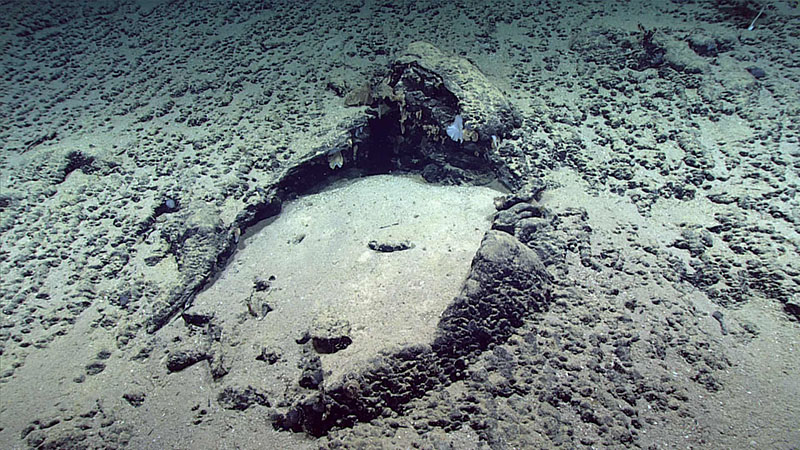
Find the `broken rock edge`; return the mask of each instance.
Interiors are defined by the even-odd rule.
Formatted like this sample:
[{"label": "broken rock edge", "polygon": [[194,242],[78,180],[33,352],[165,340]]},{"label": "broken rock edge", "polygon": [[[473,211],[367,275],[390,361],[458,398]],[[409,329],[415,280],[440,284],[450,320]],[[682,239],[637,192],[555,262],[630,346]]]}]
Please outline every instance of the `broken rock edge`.
[{"label": "broken rock edge", "polygon": [[[463,377],[470,359],[491,346],[506,340],[531,310],[544,310],[549,302],[549,276],[540,262],[536,270],[519,273],[520,279],[510,284],[519,284],[523,278],[537,281],[530,289],[514,295],[502,294],[502,277],[469,278],[440,321],[438,335],[431,345],[406,348],[390,355],[383,355],[371,362],[371,368],[359,374],[349,374],[339,386],[311,394],[284,413],[276,413],[273,418],[276,429],[303,431],[319,437],[334,427],[350,426],[360,421],[367,421],[391,411],[400,411],[405,403],[422,395],[437,385],[448,384]],[[342,133],[329,144],[309,153],[292,167],[285,169],[277,182],[270,188],[261,190],[262,196],[245,207],[226,230],[214,229],[219,251],[215,260],[208,265],[203,276],[196,276],[182,289],[173,292],[171,306],[155,312],[147,324],[147,331],[152,334],[171,320],[176,314],[189,308],[194,298],[226,265],[235,251],[239,236],[250,227],[281,212],[283,202],[299,195],[328,180],[347,174],[347,169],[356,169],[356,175],[399,172],[421,173],[424,165],[401,163],[421,159],[428,164],[444,164],[445,159],[436,159],[435,154],[408,156],[415,152],[413,145],[393,149],[395,167],[371,167],[369,158],[357,159],[353,146],[359,143],[368,147],[373,133],[369,128],[374,122],[373,110],[367,109],[368,114],[341,125]],[[492,174],[512,191],[520,191],[524,175],[509,167],[488,138],[471,145],[483,147],[485,162]],[[487,233],[475,257],[470,277],[476,276],[475,266],[488,241],[511,240],[516,251],[531,251],[509,234],[495,230]],[[433,79],[439,76],[415,64],[406,62],[395,66],[395,83],[402,77],[397,74],[409,69]],[[344,169],[337,173],[329,166],[327,156],[338,152],[344,154]],[[481,299],[468,294],[469,288],[503,300],[494,305],[482,304]],[[504,130],[499,130],[496,123],[486,126],[507,137],[513,128],[519,126],[519,120],[509,120]],[[445,142],[437,149],[442,152],[452,151],[453,143]],[[390,102],[395,115],[400,116],[400,103]],[[476,125],[476,129],[485,139],[487,132]],[[515,111],[505,111],[508,117],[518,117]],[[433,114],[419,114],[429,120],[435,120]],[[409,128],[419,131],[422,124],[416,123]],[[432,123],[443,130],[448,123]],[[426,110],[421,101],[417,110]],[[466,179],[464,185],[475,180]]]}]

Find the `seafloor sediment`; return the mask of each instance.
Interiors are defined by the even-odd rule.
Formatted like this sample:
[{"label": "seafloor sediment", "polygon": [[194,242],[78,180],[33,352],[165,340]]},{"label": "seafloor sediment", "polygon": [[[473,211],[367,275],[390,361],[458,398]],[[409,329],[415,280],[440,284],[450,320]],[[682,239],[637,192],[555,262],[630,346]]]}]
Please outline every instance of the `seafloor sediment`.
[{"label": "seafloor sediment", "polygon": [[[800,11],[795,1],[541,2],[336,2],[102,0],[0,3],[2,41],[0,200],[0,440],[5,448],[614,448],[797,448],[799,440],[800,207],[797,196],[800,165]],[[412,189],[387,175],[423,180],[433,186],[497,188],[493,205],[446,191]],[[297,229],[259,255],[243,256],[280,221],[285,207]],[[358,180],[373,175],[371,192],[342,197]]]}]

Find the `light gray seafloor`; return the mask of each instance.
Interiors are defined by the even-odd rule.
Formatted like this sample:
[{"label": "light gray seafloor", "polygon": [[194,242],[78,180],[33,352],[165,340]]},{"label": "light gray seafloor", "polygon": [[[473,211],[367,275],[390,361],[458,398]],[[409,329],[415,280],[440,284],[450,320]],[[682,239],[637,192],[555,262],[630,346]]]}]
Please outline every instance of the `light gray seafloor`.
[{"label": "light gray seafloor", "polygon": [[[358,445],[550,448],[595,447],[794,448],[800,442],[798,328],[784,306],[798,301],[798,166],[799,18],[796,2],[771,1],[751,32],[746,29],[762,2],[537,2],[436,5],[426,3],[308,2],[302,9],[289,2],[61,2],[7,2],[2,5],[2,161],[0,168],[1,287],[0,442],[13,449],[41,444],[111,447],[128,442],[136,447],[265,447]],[[335,431],[320,440],[274,431],[263,408],[227,412],[215,403],[218,388],[202,363],[174,375],[165,372],[166,351],[176,348],[169,329],[149,336],[141,326],[159,292],[181,285],[179,263],[170,257],[169,238],[190,226],[165,213],[149,225],[148,218],[167,198],[207,219],[228,225],[260,188],[275,182],[278,174],[327,141],[338,125],[362,114],[361,108],[346,108],[337,92],[358,86],[411,41],[423,39],[474,62],[520,111],[524,126],[506,143],[524,154],[533,175],[549,183],[541,203],[560,218],[552,234],[554,252],[564,250],[553,309],[529,320],[513,337],[475,362],[468,378],[411,403],[407,414]],[[639,24],[667,54],[658,67],[637,71],[643,35]],[[122,395],[147,394],[137,409]],[[728,332],[710,315],[722,311]],[[97,162],[81,165],[74,152]]]},{"label": "light gray seafloor", "polygon": [[[327,388],[349,373],[359,373],[369,360],[405,347],[430,344],[433,340],[438,319],[460,290],[470,268],[470,262],[491,222],[493,200],[501,192],[484,187],[433,186],[412,178],[382,175],[368,177],[333,187],[288,203],[278,217],[242,241],[240,249],[216,281],[196,297],[190,312],[214,314],[216,325],[225,330],[234,329],[239,343],[224,353],[231,372],[225,379],[239,385],[258,384],[279,395],[287,389],[285,380],[298,380],[303,347],[295,342],[318,323],[332,320],[345,326],[352,341],[344,350],[320,355]],[[251,370],[252,360],[265,346],[281,355],[281,364],[265,369]],[[370,249],[369,242],[406,243],[412,248],[391,252],[378,252]],[[253,280],[268,280],[269,288],[263,293],[253,293]],[[257,299],[267,302],[271,310],[262,316]],[[248,298],[259,320],[248,320]]]}]

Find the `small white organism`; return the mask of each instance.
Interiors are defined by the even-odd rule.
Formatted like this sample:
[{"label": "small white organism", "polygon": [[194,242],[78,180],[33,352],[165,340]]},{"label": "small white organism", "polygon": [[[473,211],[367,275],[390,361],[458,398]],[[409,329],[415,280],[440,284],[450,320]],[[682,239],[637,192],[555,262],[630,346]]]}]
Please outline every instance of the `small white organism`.
[{"label": "small white organism", "polygon": [[453,140],[458,142],[463,143],[464,137],[464,131],[463,120],[461,115],[457,115],[454,120],[452,124],[448,126],[446,130],[449,137]]},{"label": "small white organism", "polygon": [[497,150],[499,148],[501,141],[496,135],[491,135],[492,144],[492,148],[495,150]]},{"label": "small white organism", "polygon": [[747,27],[748,31],[752,31],[754,28],[755,23],[762,14],[764,10],[767,7],[764,4],[758,13],[752,21],[748,28]]},{"label": "small white organism", "polygon": [[327,156],[329,166],[332,171],[337,168],[342,168],[344,160],[341,151],[337,151],[332,153]]}]

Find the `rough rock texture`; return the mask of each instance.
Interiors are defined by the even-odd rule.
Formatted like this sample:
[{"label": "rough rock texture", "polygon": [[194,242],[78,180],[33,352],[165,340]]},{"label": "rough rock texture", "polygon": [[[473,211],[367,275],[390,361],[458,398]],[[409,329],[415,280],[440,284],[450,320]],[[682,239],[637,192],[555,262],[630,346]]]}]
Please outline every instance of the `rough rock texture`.
[{"label": "rough rock texture", "polygon": [[[0,5],[3,74],[0,80],[0,314],[0,440],[13,448],[221,447],[258,448],[267,440],[280,448],[448,448],[736,447],[793,448],[800,442],[796,350],[800,312],[800,219],[798,215],[800,85],[796,2],[593,1],[443,2],[269,1],[62,0],[41,2],[7,1]],[[529,315],[505,340],[472,357],[459,378],[405,400],[402,407],[314,440],[272,430],[267,418],[296,406],[254,384],[232,384],[231,362],[219,348],[239,344],[235,330],[218,328],[216,310],[193,310],[192,303],[256,223],[279,213],[285,200],[328,178],[410,169],[442,183],[482,182],[499,178],[513,193],[501,203],[493,226],[534,251],[553,278],[550,309]],[[248,286],[242,321],[267,321],[272,314],[263,281]],[[256,376],[275,373],[287,351],[259,341],[249,367]],[[449,139],[444,131],[458,113],[476,130],[462,145]],[[325,377],[313,357],[307,359],[303,384],[316,390]]]},{"label": "rough rock texture", "polygon": [[[445,54],[431,43],[419,41],[409,44],[402,55],[398,57],[393,70],[398,78],[406,78],[405,83],[410,85],[415,81],[426,86],[431,91],[423,92],[424,96],[420,96],[419,101],[429,102],[438,100],[435,91],[442,91],[443,96],[452,96],[457,102],[454,113],[462,115],[467,130],[477,131],[478,136],[468,136],[468,141],[481,141],[486,144],[491,142],[491,135],[501,138],[507,137],[511,130],[520,124],[518,114],[501,91],[486,78],[475,65],[464,58]],[[452,117],[441,117],[440,113],[445,111],[435,111],[434,118],[440,124],[448,124]],[[412,71],[419,73],[417,80],[413,79]],[[436,79],[427,81],[423,74]]]},{"label": "rough rock texture", "polygon": [[351,426],[359,421],[370,421],[380,416],[402,411],[409,401],[421,396],[433,388],[464,379],[470,362],[480,353],[506,340],[515,328],[520,327],[529,313],[546,311],[550,298],[550,278],[536,253],[505,232],[491,231],[484,237],[462,291],[447,309],[439,322],[436,339],[429,344],[405,348],[400,352],[384,355],[373,361],[371,369],[350,374],[339,384],[325,387],[324,391],[308,396],[288,411],[275,417],[276,427],[307,432],[317,437],[335,427]]}]

